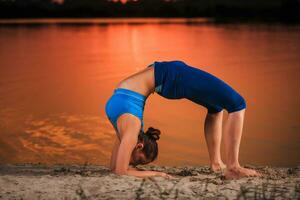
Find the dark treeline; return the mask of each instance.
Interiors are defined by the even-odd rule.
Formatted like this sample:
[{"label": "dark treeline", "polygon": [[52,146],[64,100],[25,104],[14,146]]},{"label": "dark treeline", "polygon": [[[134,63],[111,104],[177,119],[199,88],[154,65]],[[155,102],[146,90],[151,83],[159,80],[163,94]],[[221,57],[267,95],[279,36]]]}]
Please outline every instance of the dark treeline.
[{"label": "dark treeline", "polygon": [[78,17],[82,18],[87,17],[213,17],[217,19],[228,19],[233,20],[250,19],[284,21],[300,21],[300,0],[213,0],[140,0],[136,1],[130,0],[125,4],[120,2],[114,2],[110,0],[66,0],[61,3],[50,0],[0,0],[0,18],[23,18],[60,17]]}]

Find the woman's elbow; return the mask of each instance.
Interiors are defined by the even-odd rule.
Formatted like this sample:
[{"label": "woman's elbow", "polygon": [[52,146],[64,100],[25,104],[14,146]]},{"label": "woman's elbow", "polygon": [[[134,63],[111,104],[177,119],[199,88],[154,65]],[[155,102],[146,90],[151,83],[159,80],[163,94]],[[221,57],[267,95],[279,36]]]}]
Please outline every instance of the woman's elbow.
[{"label": "woman's elbow", "polygon": [[127,174],[127,170],[118,169],[114,169],[113,171],[112,169],[112,172],[118,175],[126,175]]},{"label": "woman's elbow", "polygon": [[112,172],[116,171],[115,170],[115,168],[113,167],[109,167],[109,170]]}]

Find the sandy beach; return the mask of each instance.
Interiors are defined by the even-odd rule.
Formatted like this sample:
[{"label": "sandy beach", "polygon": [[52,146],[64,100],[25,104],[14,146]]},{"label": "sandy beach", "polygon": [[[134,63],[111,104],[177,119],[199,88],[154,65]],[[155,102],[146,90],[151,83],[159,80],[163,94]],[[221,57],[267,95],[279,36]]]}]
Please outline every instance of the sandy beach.
[{"label": "sandy beach", "polygon": [[300,166],[291,168],[283,167],[253,166],[245,165],[245,167],[255,169],[264,174],[262,178],[249,177],[236,180],[225,180],[223,174],[211,172],[208,166],[184,166],[178,167],[149,165],[137,167],[142,170],[154,170],[166,172],[174,176],[174,178],[170,179],[159,177],[140,178],[126,175],[119,176],[112,173],[107,167],[98,165],[55,165],[33,164],[15,164],[13,165],[0,165],[0,199],[26,199],[30,200],[39,199],[300,199]]}]

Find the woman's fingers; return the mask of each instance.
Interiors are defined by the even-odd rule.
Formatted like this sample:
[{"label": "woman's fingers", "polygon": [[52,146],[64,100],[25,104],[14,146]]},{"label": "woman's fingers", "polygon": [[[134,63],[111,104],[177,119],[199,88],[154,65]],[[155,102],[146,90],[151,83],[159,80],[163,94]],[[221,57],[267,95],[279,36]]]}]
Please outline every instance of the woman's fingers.
[{"label": "woman's fingers", "polygon": [[169,174],[165,173],[163,173],[163,177],[168,178],[168,179],[175,178],[175,177]]}]

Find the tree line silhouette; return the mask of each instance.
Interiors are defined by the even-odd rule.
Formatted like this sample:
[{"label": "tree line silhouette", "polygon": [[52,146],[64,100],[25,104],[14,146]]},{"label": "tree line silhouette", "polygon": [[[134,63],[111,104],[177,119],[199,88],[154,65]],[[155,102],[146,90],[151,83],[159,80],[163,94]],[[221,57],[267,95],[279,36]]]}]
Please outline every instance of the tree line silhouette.
[{"label": "tree line silhouette", "polygon": [[216,19],[225,19],[234,20],[249,19],[285,21],[289,22],[294,21],[300,21],[300,0],[253,0],[249,1],[233,0],[128,0],[125,4],[119,1],[107,0],[65,0],[60,3],[58,1],[48,0],[0,0],[0,18],[49,18],[47,17],[55,18],[57,17],[61,18],[68,17],[76,18],[97,17],[189,17],[213,17]]}]

